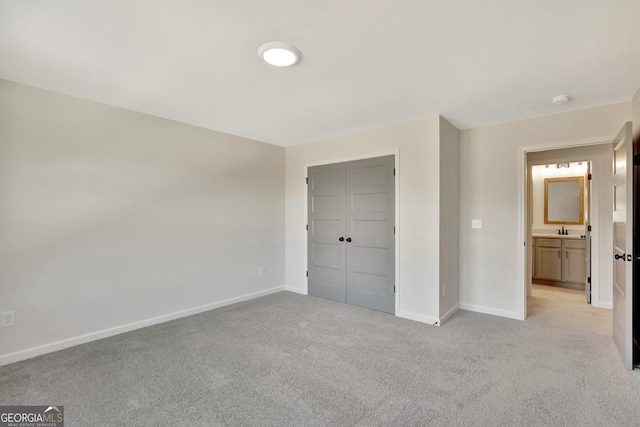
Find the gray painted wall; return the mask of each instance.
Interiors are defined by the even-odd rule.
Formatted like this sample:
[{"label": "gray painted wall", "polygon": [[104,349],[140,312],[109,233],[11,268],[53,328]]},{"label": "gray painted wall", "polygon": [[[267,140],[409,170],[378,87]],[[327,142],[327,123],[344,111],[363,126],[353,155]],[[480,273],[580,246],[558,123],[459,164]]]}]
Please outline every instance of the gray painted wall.
[{"label": "gray painted wall", "polygon": [[[0,80],[0,311],[16,310],[16,326],[0,329],[0,361],[9,354],[55,343],[49,350],[66,346],[64,340],[80,337],[89,340],[282,288],[284,277],[284,148]],[[258,267],[266,267],[266,277],[258,277]]]},{"label": "gray painted wall", "polygon": [[[524,183],[524,170],[519,169],[523,147],[537,147],[541,150],[553,148],[555,144],[599,140],[605,142],[614,138],[625,122],[630,119],[630,102],[616,104],[460,131],[460,259],[460,308],[520,319],[523,290],[524,265],[518,256],[523,247],[520,234],[521,213],[519,180]],[[471,219],[483,219],[483,229],[471,229]]]},{"label": "gray painted wall", "polygon": [[461,264],[459,246],[459,177],[460,173],[459,166],[459,130],[440,116],[440,235],[440,310],[439,318],[446,319],[458,309],[459,303],[459,269]]},{"label": "gray painted wall", "polygon": [[[399,253],[396,315],[431,324],[442,321],[442,316],[454,313],[458,306],[458,265],[459,147],[459,131],[442,117],[434,116],[417,120],[376,128],[315,142],[288,147],[286,151],[287,212],[286,283],[288,289],[302,293],[307,293],[305,250],[306,246],[305,213],[306,190],[304,182],[307,166],[375,156],[397,151],[398,170],[396,178],[398,182],[397,253]],[[447,293],[442,297],[440,289],[443,282],[447,282]]]},{"label": "gray painted wall", "polygon": [[[630,102],[456,132],[441,117],[431,117],[341,136],[287,149],[0,80],[0,311],[16,310],[16,327],[0,329],[0,363],[43,352],[283,289],[285,278],[285,236],[287,288],[305,294],[305,184],[306,166],[396,153],[399,166],[399,254],[400,278],[399,315],[432,324],[456,305],[456,271],[458,267],[460,307],[510,317],[519,317],[518,226],[519,219],[518,158],[522,146],[552,146],[558,142],[614,137],[625,121],[640,117],[640,94]],[[453,180],[445,184],[441,180],[455,178],[454,167],[459,171],[459,230],[443,221],[443,215],[456,211]],[[459,232],[459,264],[450,260],[455,252],[455,232]],[[471,218],[482,218],[484,229],[471,231]],[[440,278],[449,281],[445,298],[440,293]],[[266,267],[267,277],[257,277],[260,266]],[[459,164],[449,163],[459,148]],[[459,147],[446,143],[459,137]]]},{"label": "gray painted wall", "polygon": [[308,166],[392,154],[397,154],[398,168],[396,178],[398,186],[397,199],[399,214],[396,218],[397,230],[397,243],[396,250],[399,255],[396,316],[433,324],[439,320],[439,225],[440,211],[438,202],[440,189],[439,174],[439,116],[425,118],[386,126],[286,148],[286,289],[307,294],[306,265],[306,190],[305,179]]}]

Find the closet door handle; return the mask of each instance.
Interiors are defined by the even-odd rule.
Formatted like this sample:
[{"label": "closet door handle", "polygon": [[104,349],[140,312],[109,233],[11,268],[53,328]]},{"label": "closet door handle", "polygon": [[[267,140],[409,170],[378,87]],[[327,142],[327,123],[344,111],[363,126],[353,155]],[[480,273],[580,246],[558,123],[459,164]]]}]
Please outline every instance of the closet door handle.
[{"label": "closet door handle", "polygon": [[351,242],[352,240],[350,237],[346,239],[347,242]]},{"label": "closet door handle", "polygon": [[341,242],[343,242],[345,240],[344,237],[340,237],[338,240]]}]

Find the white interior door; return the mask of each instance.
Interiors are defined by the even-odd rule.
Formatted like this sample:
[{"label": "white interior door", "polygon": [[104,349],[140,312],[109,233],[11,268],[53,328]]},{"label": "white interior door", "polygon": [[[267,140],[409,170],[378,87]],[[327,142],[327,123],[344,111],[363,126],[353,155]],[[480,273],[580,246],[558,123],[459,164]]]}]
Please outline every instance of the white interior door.
[{"label": "white interior door", "polygon": [[627,122],[613,143],[613,230],[614,234],[613,257],[614,266],[613,271],[613,339],[620,353],[626,368],[631,370],[633,366],[632,327],[632,311],[633,297],[632,293],[633,277],[632,262],[633,254],[633,147],[630,122]]},{"label": "white interior door", "polygon": [[587,176],[585,188],[585,194],[587,202],[588,202],[585,207],[587,212],[587,221],[585,221],[585,237],[586,241],[585,256],[586,265],[585,292],[585,296],[587,304],[591,304],[591,260],[591,227],[592,215],[591,210],[592,200],[591,189],[592,191],[591,170],[591,164],[590,160],[587,164]]}]

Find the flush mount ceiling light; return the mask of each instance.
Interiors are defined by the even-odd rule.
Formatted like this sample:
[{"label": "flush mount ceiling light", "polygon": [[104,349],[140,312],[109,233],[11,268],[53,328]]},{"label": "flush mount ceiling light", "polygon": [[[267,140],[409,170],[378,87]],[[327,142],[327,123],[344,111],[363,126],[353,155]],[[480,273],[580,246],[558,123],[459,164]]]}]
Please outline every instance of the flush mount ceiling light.
[{"label": "flush mount ceiling light", "polygon": [[258,49],[258,53],[261,58],[268,63],[275,66],[284,67],[295,65],[301,58],[301,53],[297,48],[287,43],[279,42],[270,42],[264,44]]},{"label": "flush mount ceiling light", "polygon": [[559,105],[567,103],[569,100],[569,96],[565,95],[559,95],[552,98],[551,99],[551,103],[555,105]]}]

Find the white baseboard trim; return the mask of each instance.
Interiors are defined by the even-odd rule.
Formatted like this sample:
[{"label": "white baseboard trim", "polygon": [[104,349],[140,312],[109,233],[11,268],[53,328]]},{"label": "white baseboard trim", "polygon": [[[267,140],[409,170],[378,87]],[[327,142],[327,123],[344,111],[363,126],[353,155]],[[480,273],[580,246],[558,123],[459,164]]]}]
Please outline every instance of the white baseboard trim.
[{"label": "white baseboard trim", "polygon": [[459,304],[457,304],[449,310],[445,315],[440,318],[440,320],[439,324],[441,325],[456,312],[460,308]]},{"label": "white baseboard trim", "polygon": [[518,320],[522,320],[520,313],[496,309],[488,307],[482,306],[463,303],[459,303],[459,308],[464,310],[504,317]]},{"label": "white baseboard trim", "polygon": [[303,295],[308,295],[308,291],[307,290],[302,288],[294,287],[287,285],[285,285],[284,288],[285,291],[288,291]]},{"label": "white baseboard trim", "polygon": [[439,319],[410,312],[401,310],[396,312],[396,316],[410,320],[416,321],[428,324],[435,326],[439,326]]},{"label": "white baseboard trim", "polygon": [[138,329],[173,320],[212,310],[218,308],[244,301],[253,299],[286,290],[284,286],[279,286],[273,288],[211,303],[204,305],[167,314],[106,329],[58,341],[3,355],[0,355],[0,366],[10,364],[67,348]]},{"label": "white baseboard trim", "polygon": [[612,310],[613,308],[613,304],[611,303],[603,303],[601,302],[598,304],[597,305],[592,302],[592,306],[600,308]]}]

